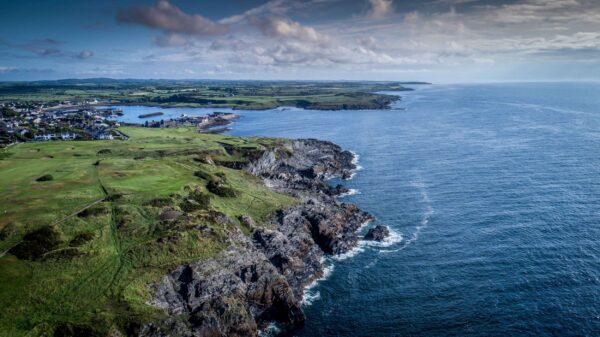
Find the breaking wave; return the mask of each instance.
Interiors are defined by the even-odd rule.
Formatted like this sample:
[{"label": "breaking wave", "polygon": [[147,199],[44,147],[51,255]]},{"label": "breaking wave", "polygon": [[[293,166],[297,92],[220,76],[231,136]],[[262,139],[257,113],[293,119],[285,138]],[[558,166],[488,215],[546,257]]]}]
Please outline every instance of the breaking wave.
[{"label": "breaking wave", "polygon": [[321,298],[320,292],[314,288],[322,281],[325,280],[330,276],[334,269],[334,266],[328,258],[322,258],[321,262],[323,266],[323,274],[320,278],[316,279],[307,286],[305,288],[303,292],[303,297],[301,302],[303,306],[309,306],[313,303]]}]

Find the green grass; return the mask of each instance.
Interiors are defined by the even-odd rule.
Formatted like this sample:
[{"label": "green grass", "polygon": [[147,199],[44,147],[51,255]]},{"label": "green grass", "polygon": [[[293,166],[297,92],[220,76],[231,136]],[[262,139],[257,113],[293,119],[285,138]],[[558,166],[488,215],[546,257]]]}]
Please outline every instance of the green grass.
[{"label": "green grass", "polygon": [[[25,143],[7,149],[0,162],[0,252],[20,242],[25,234],[44,226],[53,225],[60,233],[62,245],[36,261],[20,260],[9,253],[0,258],[0,336],[51,336],[55,327],[67,324],[91,329],[86,333],[103,335],[116,328],[125,334],[130,324],[141,323],[163,314],[146,304],[151,292],[147,286],[179,264],[211,257],[224,248],[225,234],[233,228],[214,222],[213,213],[220,212],[232,219],[235,226],[241,226],[237,220],[240,215],[251,215],[260,226],[277,209],[295,202],[293,198],[270,191],[256,178],[244,172],[216,165],[202,164],[195,159],[205,156],[236,159],[243,152],[272,146],[282,140],[257,138],[247,139],[215,135],[200,135],[189,129],[163,129],[123,128],[119,130],[132,137],[127,141],[63,142]],[[210,203],[189,214],[193,221],[161,222],[157,218],[164,209],[176,208],[185,201],[191,191],[208,194]],[[235,198],[228,198],[210,194],[206,188],[207,180],[193,175],[198,169],[208,173],[207,177],[218,177],[237,193]],[[55,178],[51,181],[37,182],[36,178],[49,173]],[[91,237],[73,246],[68,243],[78,236]],[[148,206],[156,197],[165,202],[158,207]],[[92,204],[90,211],[77,215],[73,214]],[[206,230],[197,230],[200,223]],[[224,144],[233,155],[224,150]]]}]

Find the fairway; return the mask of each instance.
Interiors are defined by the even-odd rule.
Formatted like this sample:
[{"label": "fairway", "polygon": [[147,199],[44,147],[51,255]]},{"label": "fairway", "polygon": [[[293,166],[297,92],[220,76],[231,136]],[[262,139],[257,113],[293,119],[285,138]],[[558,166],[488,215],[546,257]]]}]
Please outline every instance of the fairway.
[{"label": "fairway", "polygon": [[[238,227],[244,232],[250,232],[238,220],[241,215],[249,215],[260,225],[277,209],[294,203],[296,199],[268,190],[259,179],[228,164],[244,161],[244,153],[264,149],[282,141],[275,139],[246,139],[215,135],[200,135],[190,128],[169,129],[123,128],[118,129],[131,138],[126,141],[55,142],[23,143],[3,151],[0,159],[0,252],[6,252],[13,246],[23,245],[36,230],[49,230],[59,238],[51,247],[39,247],[44,253],[33,258],[19,258],[10,251],[0,258],[0,337],[51,335],[56,328],[79,328],[90,336],[103,335],[117,328],[126,331],[162,313],[146,304],[150,294],[147,286],[176,265],[213,256],[225,247],[226,233]],[[217,181],[233,194],[220,196],[207,190],[208,181]],[[175,220],[162,218],[169,210],[180,217]],[[47,181],[37,181],[44,175],[52,176]]]}]

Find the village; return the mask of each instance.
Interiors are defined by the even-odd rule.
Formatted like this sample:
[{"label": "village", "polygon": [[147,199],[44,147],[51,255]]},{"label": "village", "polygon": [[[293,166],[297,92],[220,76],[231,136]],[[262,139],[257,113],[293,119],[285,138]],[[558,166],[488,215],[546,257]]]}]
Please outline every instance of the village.
[{"label": "village", "polygon": [[60,140],[64,141],[83,140],[126,140],[128,136],[118,131],[118,127],[124,124],[155,128],[184,127],[196,127],[199,133],[220,133],[228,130],[225,126],[229,124],[239,116],[233,113],[215,112],[205,116],[189,116],[185,115],[167,120],[149,121],[139,124],[118,122],[118,117],[124,115],[121,110],[110,107],[99,106],[97,100],[77,102],[64,101],[50,106],[38,103],[24,103],[8,102],[0,103],[0,147],[4,147],[21,142]]}]

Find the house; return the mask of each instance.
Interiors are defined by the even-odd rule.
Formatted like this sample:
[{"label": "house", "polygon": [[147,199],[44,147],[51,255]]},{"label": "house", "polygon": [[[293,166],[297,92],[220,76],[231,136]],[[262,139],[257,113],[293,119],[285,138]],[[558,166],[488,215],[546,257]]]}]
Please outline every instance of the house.
[{"label": "house", "polygon": [[62,133],[60,138],[63,140],[73,140],[78,137],[77,136],[76,134],[67,132],[68,133]]},{"label": "house", "polygon": [[95,135],[94,139],[101,140],[114,140],[114,136],[112,134],[108,133],[99,133]]},{"label": "house", "polygon": [[49,133],[51,134],[41,134],[35,135],[34,140],[39,141],[49,141],[57,138],[55,134]]}]

